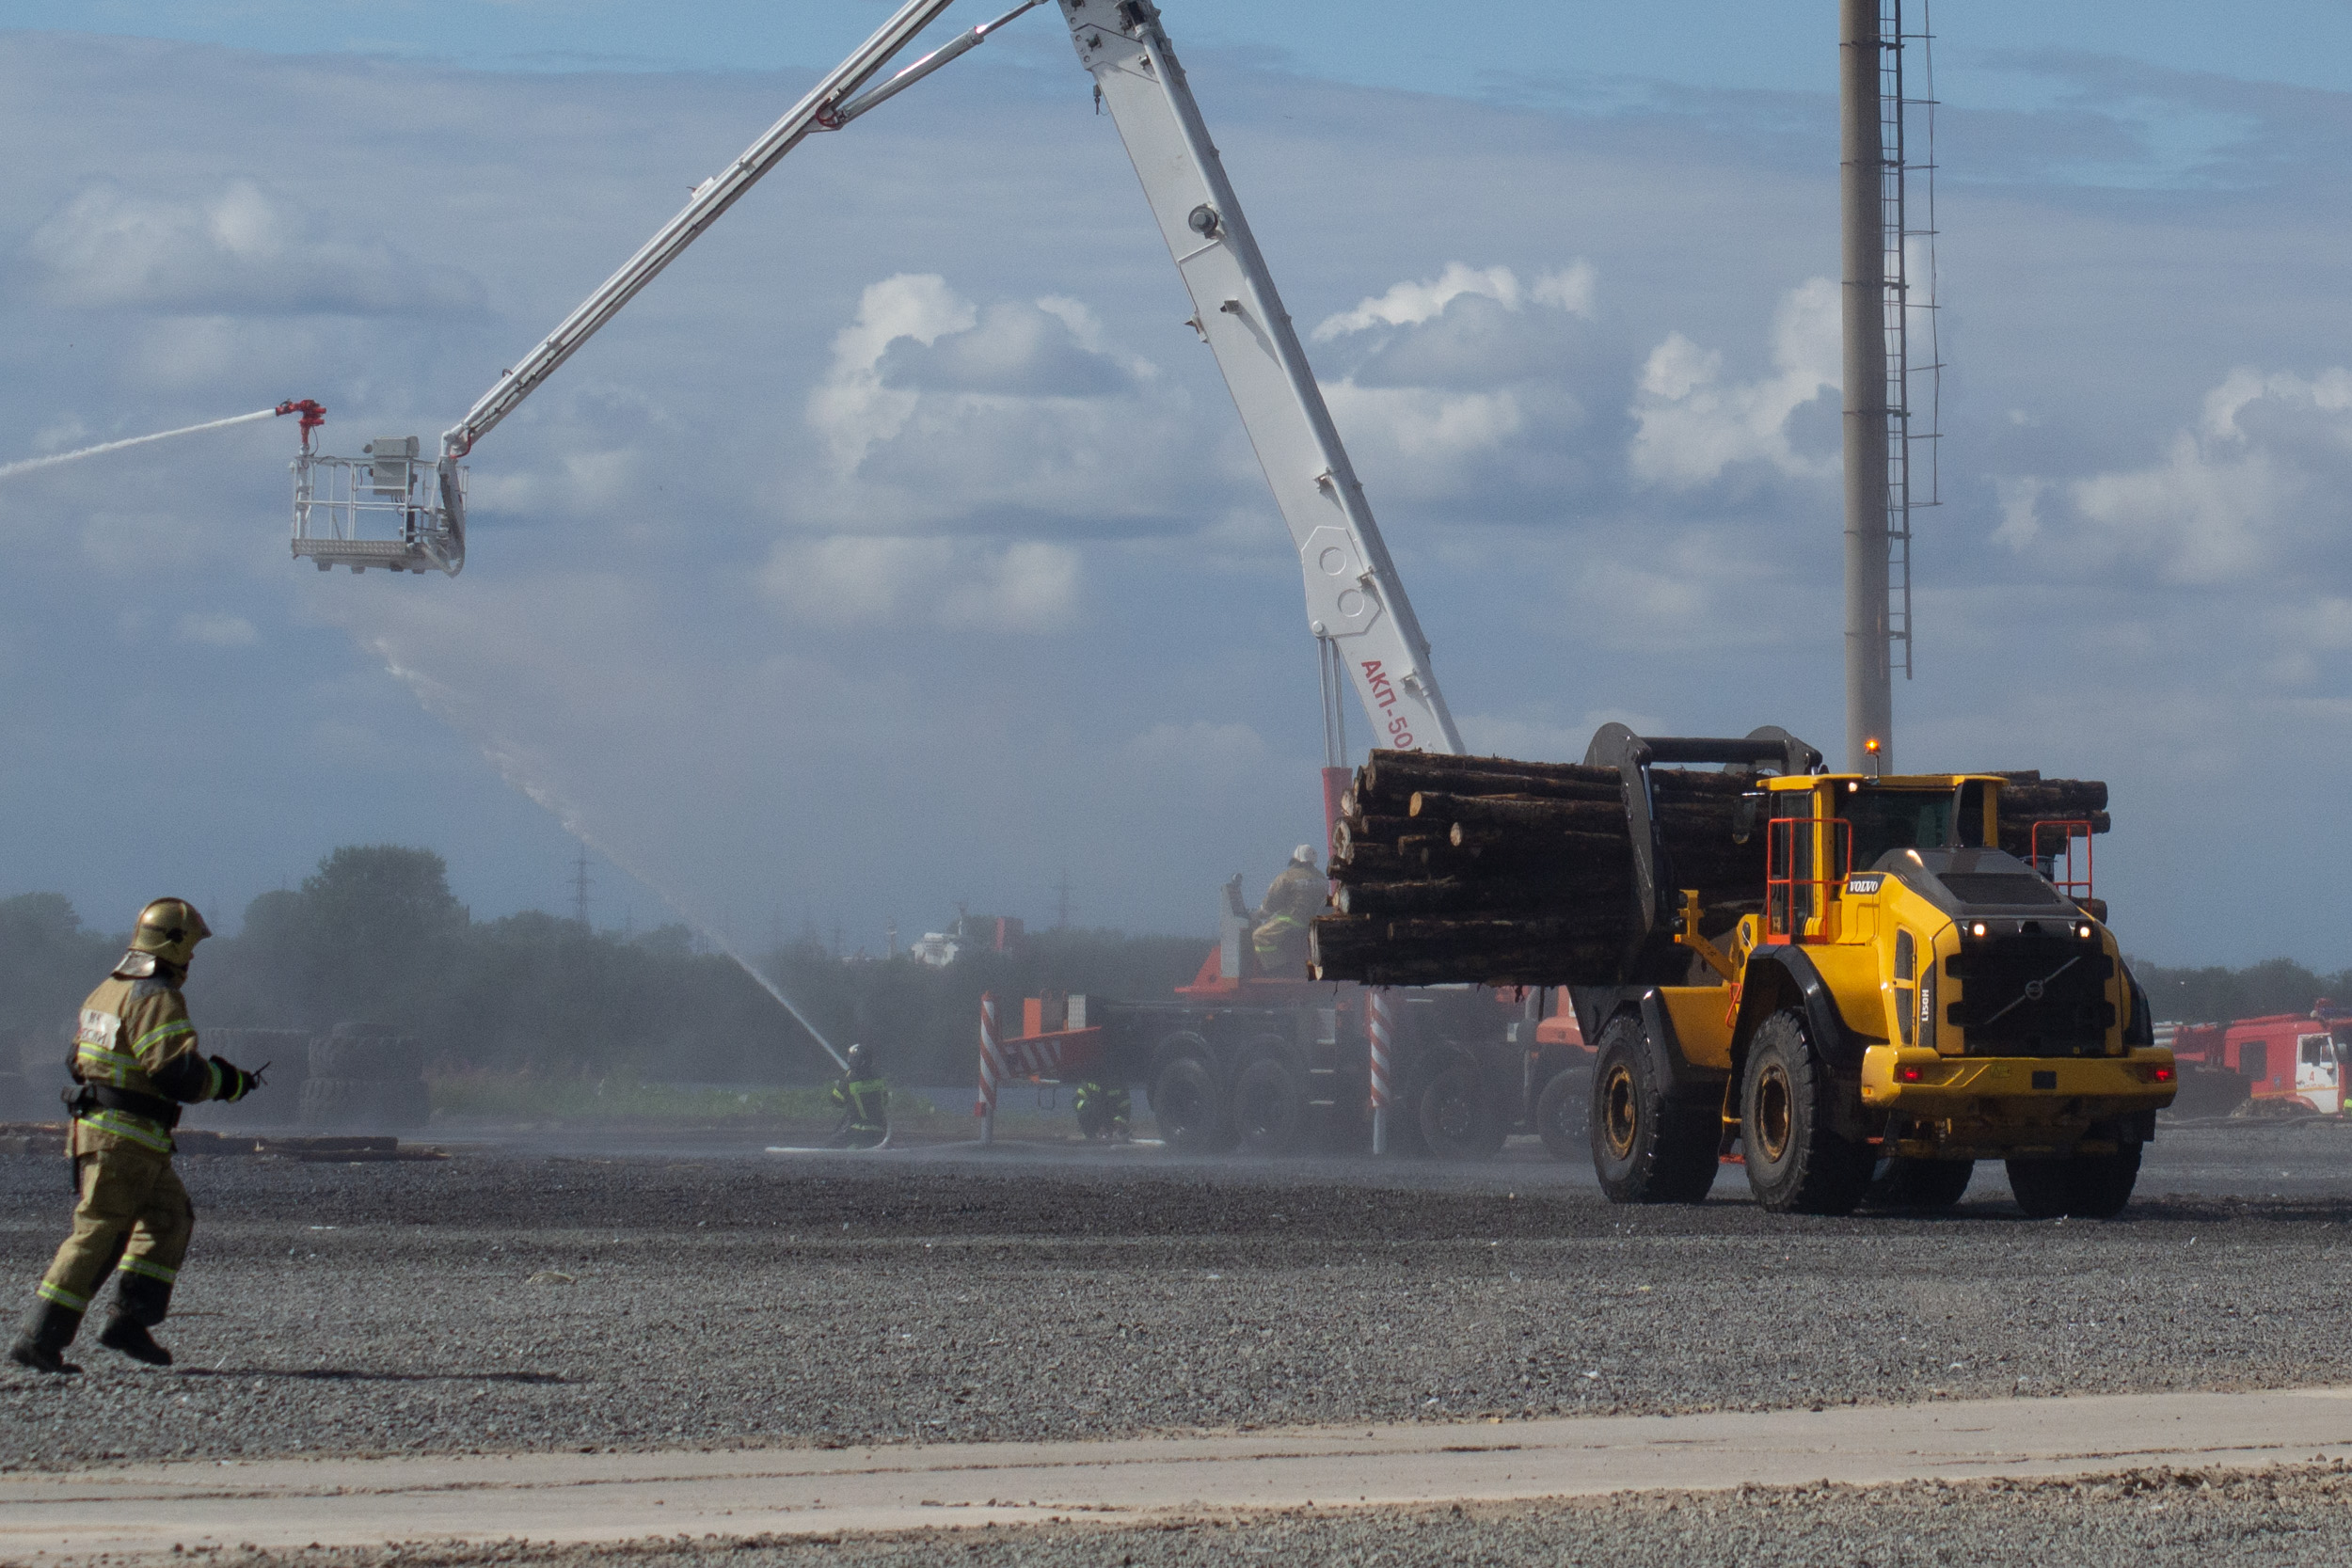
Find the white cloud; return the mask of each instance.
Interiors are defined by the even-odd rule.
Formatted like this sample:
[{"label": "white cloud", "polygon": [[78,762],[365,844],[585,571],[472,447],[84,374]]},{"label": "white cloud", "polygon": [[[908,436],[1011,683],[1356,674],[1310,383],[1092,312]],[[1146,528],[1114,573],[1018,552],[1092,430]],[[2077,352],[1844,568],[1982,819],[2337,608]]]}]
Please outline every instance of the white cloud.
[{"label": "white cloud", "polygon": [[2002,520],[1992,534],[1994,541],[2020,552],[2033,544],[2040,534],[2039,500],[2045,487],[2042,481],[2030,476],[2002,478],[1996,482],[1997,501]]},{"label": "white cloud", "polygon": [[1419,325],[1441,315],[1454,300],[1469,295],[1491,299],[1510,309],[1518,309],[1524,298],[1589,319],[1593,313],[1597,271],[1581,259],[1565,269],[1539,275],[1532,288],[1523,292],[1517,275],[1506,265],[1476,270],[1460,261],[1449,261],[1435,280],[1400,280],[1380,296],[1365,298],[1352,310],[1333,314],[1315,327],[1311,336],[1320,342],[1381,325]]},{"label": "white cloud", "polygon": [[1840,389],[1839,287],[1829,278],[1813,278],[1785,295],[1774,315],[1772,347],[1773,374],[1756,382],[1723,384],[1721,352],[1701,349],[1679,332],[1671,333],[1647,357],[1631,412],[1638,423],[1630,456],[1631,472],[1640,480],[1686,490],[1714,482],[1735,464],[1761,463],[1790,478],[1819,478],[1836,472],[1838,454],[1808,455],[1795,451],[1788,432],[1790,415],[1824,393]]},{"label": "white cloud", "polygon": [[2238,369],[2206,393],[2198,427],[2175,431],[2161,459],[2143,467],[2097,473],[2072,483],[2066,491],[2085,529],[2074,543],[2147,564],[2162,581],[2208,585],[2250,580],[2299,560],[2306,568],[2319,567],[2342,536],[2343,498],[2352,486],[2352,372],[2338,367],[2311,377]]},{"label": "white cloud", "polygon": [[921,400],[918,391],[885,388],[878,368],[885,351],[897,340],[908,339],[929,347],[946,333],[969,331],[977,321],[972,303],[954,293],[941,276],[899,274],[865,288],[855,319],[834,336],[832,372],[808,397],[807,421],[826,441],[836,471],[853,472],[875,444],[901,430]]},{"label": "white cloud", "polygon": [[172,199],[136,194],[110,183],[89,186],[34,232],[26,250],[42,270],[45,292],[54,302],[79,309],[273,315],[317,313],[388,314],[469,312],[481,309],[484,292],[473,277],[453,266],[421,264],[382,238],[354,239],[331,234],[314,214],[249,179],[230,179],[210,199]]},{"label": "white cloud", "polygon": [[215,523],[169,511],[108,512],[89,515],[81,531],[82,550],[88,562],[103,571],[119,575],[151,574],[162,569],[188,570],[215,564],[232,550]]},{"label": "white cloud", "polygon": [[1488,392],[1452,392],[1427,388],[1360,387],[1344,378],[1325,388],[1327,404],[1348,439],[1417,463],[1442,463],[1494,448],[1519,433],[1526,422],[1516,395],[1508,388]]},{"label": "white cloud", "polygon": [[256,627],[246,617],[225,612],[192,612],[179,616],[176,626],[177,636],[183,641],[213,647],[239,647],[258,644],[260,637]]},{"label": "white cloud", "polygon": [[837,536],[815,541],[789,540],[779,544],[758,577],[762,591],[788,618],[831,627],[882,626],[1036,632],[1067,625],[1074,610],[1081,574],[1078,554],[1066,546],[1037,541],[1017,542],[998,547],[943,537]]},{"label": "white cloud", "polygon": [[1433,280],[1406,280],[1320,325],[1313,336],[1338,345],[1339,373],[1324,369],[1323,393],[1359,467],[1378,494],[1499,518],[1522,511],[1531,491],[1555,480],[1585,416],[1584,402],[1571,387],[1594,379],[1597,363],[1586,340],[1597,271],[1581,260],[1566,269],[1543,274],[1531,288],[1507,266],[1476,269],[1454,261]]},{"label": "white cloud", "polygon": [[854,320],[835,335],[830,369],[805,403],[805,419],[827,453],[830,483],[798,499],[795,521],[830,533],[853,517],[869,532],[894,535],[978,530],[998,532],[1073,525],[1089,532],[1167,531],[1173,508],[1200,505],[1202,475],[1211,471],[1189,400],[1149,360],[1117,350],[1089,309],[1067,296],[975,305],[936,275],[898,275],[866,287]]}]

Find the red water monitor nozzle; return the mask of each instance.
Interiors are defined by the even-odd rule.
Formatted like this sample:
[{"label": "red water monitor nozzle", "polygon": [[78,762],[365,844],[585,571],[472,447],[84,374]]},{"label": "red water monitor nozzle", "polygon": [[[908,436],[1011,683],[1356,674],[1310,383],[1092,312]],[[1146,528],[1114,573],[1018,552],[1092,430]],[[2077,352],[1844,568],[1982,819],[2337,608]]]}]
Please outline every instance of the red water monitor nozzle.
[{"label": "red water monitor nozzle", "polygon": [[301,416],[299,425],[302,445],[306,452],[310,447],[311,432],[325,424],[326,408],[314,399],[282,401],[274,411],[277,415],[297,414]]}]

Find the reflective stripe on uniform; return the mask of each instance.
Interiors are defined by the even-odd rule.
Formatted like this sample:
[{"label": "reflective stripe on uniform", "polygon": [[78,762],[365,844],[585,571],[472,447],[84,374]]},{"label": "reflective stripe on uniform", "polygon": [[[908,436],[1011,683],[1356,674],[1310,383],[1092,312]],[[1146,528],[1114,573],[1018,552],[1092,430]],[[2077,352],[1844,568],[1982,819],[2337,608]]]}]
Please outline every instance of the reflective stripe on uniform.
[{"label": "reflective stripe on uniform", "polygon": [[40,1298],[76,1312],[86,1312],[89,1305],[89,1299],[44,1280],[37,1286],[36,1292]]},{"label": "reflective stripe on uniform", "polygon": [[180,1035],[195,1033],[192,1022],[185,1019],[179,1019],[158,1025],[143,1034],[134,1045],[135,1052],[144,1053],[151,1044]]},{"label": "reflective stripe on uniform", "polygon": [[1306,929],[1306,922],[1286,914],[1272,916],[1252,933],[1253,947],[1261,956],[1279,951],[1290,937]]},{"label": "reflective stripe on uniform", "polygon": [[157,1263],[146,1258],[125,1257],[118,1266],[118,1272],[149,1277],[169,1285],[176,1281],[177,1270]]},{"label": "reflective stripe on uniform", "polygon": [[144,1118],[110,1109],[101,1108],[76,1118],[85,1126],[119,1136],[160,1153],[170,1154],[174,1147],[167,1131]]},{"label": "reflective stripe on uniform", "polygon": [[208,1085],[203,1098],[209,1100],[221,1099],[222,1080],[220,1069],[216,1063],[207,1061],[206,1066],[208,1076]]},{"label": "reflective stripe on uniform", "polygon": [[117,1086],[123,1086],[123,1079],[127,1074],[144,1071],[136,1057],[86,1042],[76,1045],[77,1061],[90,1065],[114,1081]]}]

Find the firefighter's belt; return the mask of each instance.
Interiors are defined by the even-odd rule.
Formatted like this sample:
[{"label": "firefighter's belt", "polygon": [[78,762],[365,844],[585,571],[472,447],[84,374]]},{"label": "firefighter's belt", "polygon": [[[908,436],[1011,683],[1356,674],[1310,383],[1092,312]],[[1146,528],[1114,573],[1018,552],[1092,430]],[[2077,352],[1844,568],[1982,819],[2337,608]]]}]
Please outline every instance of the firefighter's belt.
[{"label": "firefighter's belt", "polygon": [[116,1110],[158,1123],[167,1130],[176,1127],[182,1113],[182,1106],[175,1101],[105,1085],[81,1083],[62,1094],[70,1113],[77,1118],[97,1108]]}]

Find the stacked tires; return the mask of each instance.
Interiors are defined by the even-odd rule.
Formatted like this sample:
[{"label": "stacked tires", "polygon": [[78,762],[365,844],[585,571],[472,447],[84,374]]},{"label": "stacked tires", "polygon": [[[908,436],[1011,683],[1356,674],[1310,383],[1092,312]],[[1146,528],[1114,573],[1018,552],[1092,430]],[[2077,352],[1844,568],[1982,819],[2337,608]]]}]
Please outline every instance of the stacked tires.
[{"label": "stacked tires", "polygon": [[309,1045],[309,1073],[300,1096],[300,1119],[303,1126],[327,1132],[394,1133],[424,1128],[430,1118],[430,1101],[424,1078],[425,1053],[422,1040],[389,1025],[346,1022]]},{"label": "stacked tires", "polygon": [[209,1028],[199,1031],[199,1049],[208,1055],[218,1055],[249,1071],[267,1068],[264,1085],[240,1102],[207,1101],[188,1108],[183,1123],[195,1131],[243,1132],[293,1126],[297,1119],[308,1071],[308,1058],[311,1037],[308,1031],[275,1029]]}]

